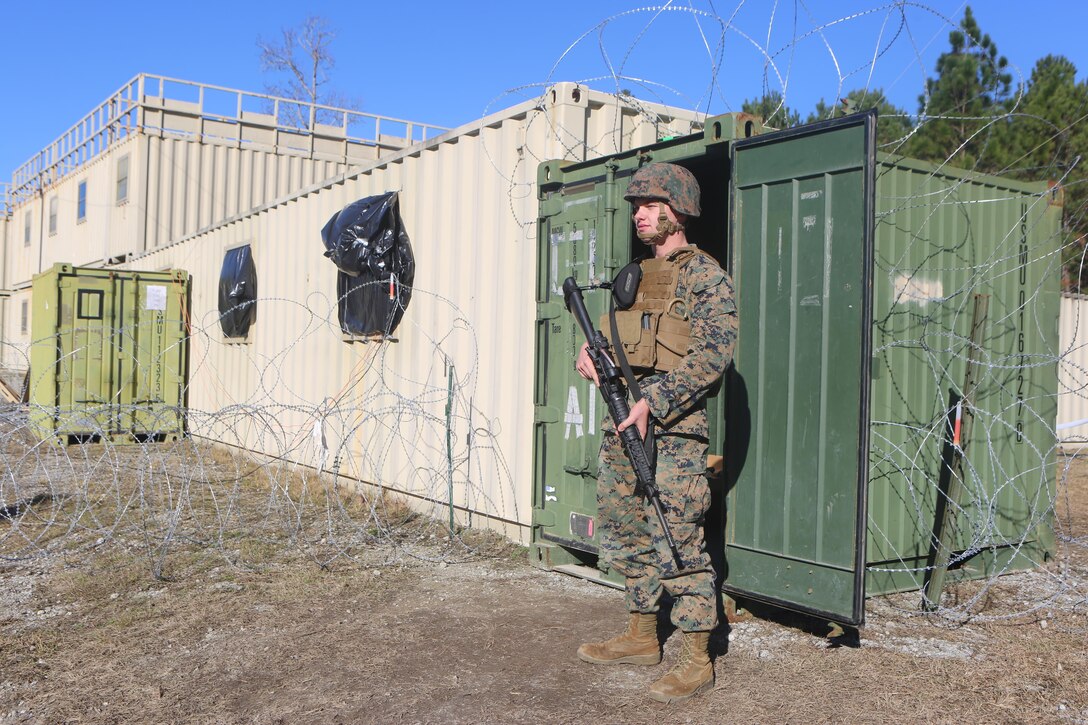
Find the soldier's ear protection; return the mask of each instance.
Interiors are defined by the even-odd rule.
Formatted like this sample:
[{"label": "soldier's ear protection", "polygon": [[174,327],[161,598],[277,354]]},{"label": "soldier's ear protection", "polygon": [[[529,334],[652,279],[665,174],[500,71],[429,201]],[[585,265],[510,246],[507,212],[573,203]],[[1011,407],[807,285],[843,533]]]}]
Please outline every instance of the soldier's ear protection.
[{"label": "soldier's ear protection", "polygon": [[624,310],[628,309],[634,304],[641,279],[641,268],[638,262],[631,262],[619,270],[611,285],[612,296],[618,309]]}]

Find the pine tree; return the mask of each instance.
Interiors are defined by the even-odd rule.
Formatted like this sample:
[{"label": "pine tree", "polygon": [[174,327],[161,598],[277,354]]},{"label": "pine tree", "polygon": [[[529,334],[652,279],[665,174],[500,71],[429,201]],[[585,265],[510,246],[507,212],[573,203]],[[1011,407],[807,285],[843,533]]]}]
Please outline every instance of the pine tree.
[{"label": "pine tree", "polygon": [[764,94],[762,98],[754,100],[745,100],[742,106],[742,111],[756,116],[762,119],[765,124],[773,128],[783,129],[795,126],[801,123],[800,113],[788,107],[781,92],[777,91],[771,91]]},{"label": "pine tree", "polygon": [[1074,169],[1074,160],[1088,152],[1088,132],[1088,82],[1076,83],[1076,66],[1066,57],[1048,55],[1036,63],[1029,82],[1021,97],[1009,102],[1013,120],[1010,125],[1012,150],[1017,156],[1017,168],[1010,171],[1023,178],[1060,178],[1072,169],[1077,174],[1084,174],[1080,169]]},{"label": "pine tree", "polygon": [[1004,102],[1009,94],[1012,78],[1007,69],[1007,59],[999,54],[997,47],[988,34],[982,34],[969,5],[959,26],[949,34],[950,50],[939,57],[936,66],[937,77],[927,79],[925,92],[919,99],[920,126],[908,148],[909,155],[937,162],[947,161],[957,166],[988,171],[1001,168],[1005,149],[998,141],[1005,126],[1001,121],[1006,112]]},{"label": "pine tree", "polygon": [[878,114],[877,127],[877,141],[882,150],[894,151],[899,149],[909,137],[912,126],[909,116],[905,111],[894,106],[887,98],[882,89],[867,90],[863,89],[855,89],[847,94],[838,104],[832,105],[826,103],[824,99],[819,100],[814,111],[808,115],[805,122],[809,123],[875,108]]},{"label": "pine tree", "polygon": [[1047,56],[1036,63],[1029,82],[1020,95],[1010,101],[1011,120],[1008,125],[1009,149],[1013,158],[1007,173],[1026,180],[1048,179],[1061,184],[1064,196],[1063,215],[1063,231],[1066,239],[1063,258],[1066,288],[1076,292],[1088,286],[1088,269],[1083,268],[1082,261],[1088,229],[1088,219],[1085,215],[1088,206],[1088,81],[1076,82],[1077,69],[1069,59],[1061,56]]}]

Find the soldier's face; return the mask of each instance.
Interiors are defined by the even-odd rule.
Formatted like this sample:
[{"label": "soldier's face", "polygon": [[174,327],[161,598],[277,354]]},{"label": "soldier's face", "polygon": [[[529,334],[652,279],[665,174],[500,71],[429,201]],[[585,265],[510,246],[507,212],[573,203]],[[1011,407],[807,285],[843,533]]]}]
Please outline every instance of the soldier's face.
[{"label": "soldier's face", "polygon": [[668,204],[659,200],[645,199],[632,199],[632,216],[636,229],[637,236],[642,240],[650,243],[659,238],[663,239],[679,226],[677,216]]}]

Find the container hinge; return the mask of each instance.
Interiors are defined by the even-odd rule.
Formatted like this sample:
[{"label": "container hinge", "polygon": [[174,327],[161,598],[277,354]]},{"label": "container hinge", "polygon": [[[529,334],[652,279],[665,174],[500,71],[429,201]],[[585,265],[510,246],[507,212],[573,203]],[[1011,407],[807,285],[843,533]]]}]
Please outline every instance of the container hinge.
[{"label": "container hinge", "polygon": [[540,508],[534,508],[532,512],[532,524],[535,526],[539,526],[550,527],[555,525],[556,521],[555,513],[552,511]]},{"label": "container hinge", "polygon": [[537,320],[548,320],[558,318],[565,310],[563,305],[556,301],[538,303],[537,308]]},{"label": "container hinge", "polygon": [[535,407],[535,421],[539,423],[558,423],[560,419],[559,409],[553,407],[539,405]]}]

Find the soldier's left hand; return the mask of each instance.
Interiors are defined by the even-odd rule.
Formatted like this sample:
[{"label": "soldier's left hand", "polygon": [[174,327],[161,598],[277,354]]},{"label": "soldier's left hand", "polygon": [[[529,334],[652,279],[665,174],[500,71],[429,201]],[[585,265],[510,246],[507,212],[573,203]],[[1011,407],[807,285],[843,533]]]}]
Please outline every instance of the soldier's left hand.
[{"label": "soldier's left hand", "polygon": [[584,342],[581,346],[575,364],[575,369],[583,378],[593,381],[594,385],[599,385],[598,375],[588,352],[588,343]]},{"label": "soldier's left hand", "polygon": [[621,432],[630,426],[635,425],[641,439],[645,439],[650,415],[650,410],[649,405],[646,399],[642,398],[631,407],[629,416],[617,426],[617,431]]}]

